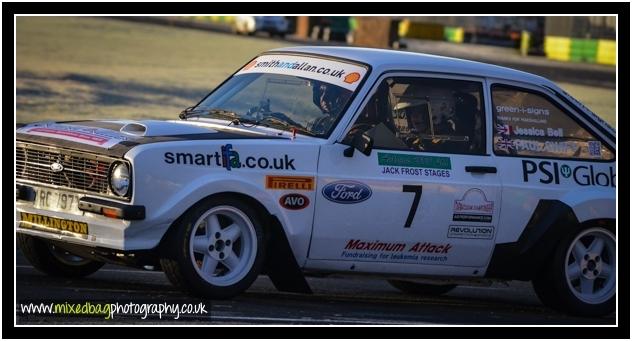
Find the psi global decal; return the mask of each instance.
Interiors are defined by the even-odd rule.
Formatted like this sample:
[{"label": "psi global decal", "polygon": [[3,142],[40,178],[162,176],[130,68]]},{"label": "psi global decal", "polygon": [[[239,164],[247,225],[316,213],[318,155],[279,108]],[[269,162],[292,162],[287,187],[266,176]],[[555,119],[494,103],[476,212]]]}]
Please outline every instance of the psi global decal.
[{"label": "psi global decal", "polygon": [[263,55],[256,58],[239,71],[237,75],[249,73],[268,73],[281,74],[302,77],[318,80],[332,84],[354,91],[364,77],[367,71],[366,67],[358,65],[334,60],[303,56],[273,54],[275,55]]},{"label": "psi global decal", "polygon": [[451,161],[449,157],[441,157],[420,155],[402,154],[388,153],[378,152],[378,165],[382,166],[381,173],[385,175],[406,175],[430,177],[441,177],[446,178],[451,177]]}]

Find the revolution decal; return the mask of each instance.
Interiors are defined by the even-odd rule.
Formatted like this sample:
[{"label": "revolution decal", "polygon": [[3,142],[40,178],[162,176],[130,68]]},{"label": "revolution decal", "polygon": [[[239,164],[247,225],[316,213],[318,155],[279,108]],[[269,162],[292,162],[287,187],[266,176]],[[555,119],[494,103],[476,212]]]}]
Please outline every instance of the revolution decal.
[{"label": "revolution decal", "polygon": [[353,181],[338,181],[325,185],[322,190],[322,193],[325,198],[330,201],[341,204],[353,204],[362,202],[370,198],[372,194],[372,191],[370,187],[362,183]]},{"label": "revolution decal", "polygon": [[300,210],[306,208],[310,202],[308,197],[304,195],[296,193],[291,193],[282,196],[279,200],[279,203],[283,208],[291,210]]},{"label": "revolution decal", "polygon": [[285,190],[299,190],[314,191],[314,177],[298,176],[276,176],[266,175],[266,189]]},{"label": "revolution decal", "polygon": [[296,170],[294,163],[295,159],[290,157],[286,154],[281,157],[275,158],[248,156],[242,159],[245,161],[241,163],[240,155],[236,150],[232,149],[232,144],[228,144],[220,146],[220,152],[216,151],[212,153],[167,152],[164,153],[164,162],[168,164],[187,165],[193,165],[209,167],[222,167],[228,170],[243,168],[255,169]]},{"label": "revolution decal", "polygon": [[56,123],[35,123],[20,128],[15,131],[18,133],[22,133],[39,136],[56,138],[85,144],[105,148],[110,148],[123,141],[127,141],[128,137],[123,134],[107,129]]},{"label": "revolution decal", "polygon": [[430,177],[438,177],[447,178],[451,177],[451,161],[449,157],[441,157],[418,155],[388,153],[378,152],[378,165],[382,166],[381,174],[390,175],[406,175]]},{"label": "revolution decal", "polygon": [[615,171],[612,166],[608,166],[608,172],[596,170],[593,165],[587,166],[583,165],[572,167],[565,164],[561,165],[557,162],[547,161],[536,162],[528,160],[522,160],[523,182],[529,182],[534,181],[534,177],[529,175],[534,175],[540,183],[547,184],[560,184],[560,179],[571,179],[576,184],[582,186],[590,186],[615,187]]},{"label": "revolution decal", "polygon": [[447,237],[457,239],[492,239],[494,234],[494,226],[472,226],[454,225],[450,225],[448,231]]},{"label": "revolution decal", "polygon": [[289,75],[314,79],[332,84],[354,91],[357,87],[361,80],[366,74],[367,68],[359,65],[333,60],[314,57],[290,55],[283,55],[276,54],[272,55],[263,55],[256,58],[235,74],[237,75],[251,73],[269,73]]},{"label": "revolution decal", "polygon": [[84,235],[88,235],[88,225],[87,223],[50,217],[42,215],[30,213],[20,212],[20,218],[19,227],[24,228],[45,230],[50,229],[61,231],[65,231]]},{"label": "revolution decal", "polygon": [[453,246],[450,244],[437,244],[429,242],[409,242],[411,243],[397,242],[367,241],[363,240],[349,239],[344,247],[340,257],[344,259],[352,259],[387,262],[420,263],[429,263],[444,262],[448,260],[447,255],[450,253]]}]

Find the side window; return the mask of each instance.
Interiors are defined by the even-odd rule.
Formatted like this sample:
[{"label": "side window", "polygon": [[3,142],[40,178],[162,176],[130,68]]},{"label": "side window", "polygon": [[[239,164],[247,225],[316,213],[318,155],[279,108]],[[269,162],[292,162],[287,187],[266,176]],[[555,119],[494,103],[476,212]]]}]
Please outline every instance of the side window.
[{"label": "side window", "polygon": [[522,156],[612,160],[614,156],[612,152],[595,137],[583,128],[575,121],[560,107],[544,96],[531,92],[510,87],[495,85],[492,88],[492,93],[494,128],[494,152],[498,155],[515,155]]},{"label": "side window", "polygon": [[371,98],[352,127],[344,141],[350,141],[355,135],[365,132],[374,139],[374,148],[383,149],[396,149],[442,153],[485,154],[485,138],[484,129],[485,125],[482,86],[481,82],[445,79],[410,77],[392,77],[384,80],[378,87],[376,92]]}]

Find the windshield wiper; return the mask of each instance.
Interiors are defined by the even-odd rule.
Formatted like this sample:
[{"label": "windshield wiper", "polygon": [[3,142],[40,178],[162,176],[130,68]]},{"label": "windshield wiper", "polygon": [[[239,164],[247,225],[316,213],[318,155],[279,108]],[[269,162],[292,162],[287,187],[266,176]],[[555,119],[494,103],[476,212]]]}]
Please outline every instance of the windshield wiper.
[{"label": "windshield wiper", "polygon": [[272,116],[267,116],[257,122],[260,125],[265,122],[270,122],[288,128],[292,128],[306,135],[308,135],[314,137],[317,135],[315,134],[301,126],[297,124],[293,124],[288,122],[281,119],[276,118]]},{"label": "windshield wiper", "polygon": [[218,108],[205,109],[203,108],[189,107],[181,112],[178,116],[182,119],[186,119],[190,117],[197,117],[205,115],[212,115],[217,117],[229,119],[232,121],[239,118],[238,114],[232,111],[227,110]]}]

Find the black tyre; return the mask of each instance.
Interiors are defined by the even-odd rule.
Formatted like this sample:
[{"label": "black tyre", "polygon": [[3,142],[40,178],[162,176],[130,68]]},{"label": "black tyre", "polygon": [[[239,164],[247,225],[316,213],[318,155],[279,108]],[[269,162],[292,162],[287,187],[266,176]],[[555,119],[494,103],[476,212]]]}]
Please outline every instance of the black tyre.
[{"label": "black tyre", "polygon": [[421,295],[436,296],[444,294],[450,291],[456,287],[456,285],[437,285],[417,283],[408,281],[396,280],[388,280],[389,284],[396,288],[405,293],[416,295]]},{"label": "black tyre", "polygon": [[248,289],[260,273],[263,265],[265,250],[265,243],[262,219],[256,210],[239,199],[231,196],[220,196],[205,199],[188,210],[177,223],[176,230],[171,233],[168,242],[170,254],[161,259],[161,265],[171,283],[186,291],[202,297],[217,299],[230,298]]},{"label": "black tyre", "polygon": [[573,315],[586,316],[603,316],[615,311],[616,287],[616,239],[614,233],[607,229],[600,227],[591,227],[570,235],[562,240],[551,261],[533,281],[533,286],[537,295],[544,304],[550,307]]},{"label": "black tyre", "polygon": [[77,256],[45,240],[30,236],[19,232],[16,237],[17,243],[23,254],[33,267],[40,271],[52,276],[75,278],[85,277],[99,270],[104,264],[104,263]]}]

